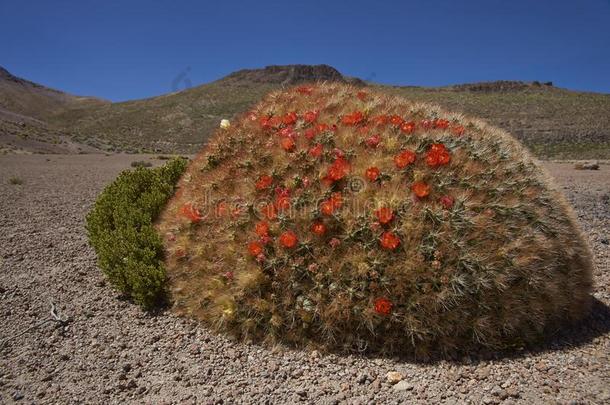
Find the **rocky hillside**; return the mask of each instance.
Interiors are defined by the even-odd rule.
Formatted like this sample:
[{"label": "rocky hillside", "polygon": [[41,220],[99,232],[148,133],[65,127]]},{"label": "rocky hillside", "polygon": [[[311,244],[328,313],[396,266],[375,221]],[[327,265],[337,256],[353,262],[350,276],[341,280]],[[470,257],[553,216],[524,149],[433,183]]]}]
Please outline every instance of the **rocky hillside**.
[{"label": "rocky hillside", "polygon": [[333,81],[372,86],[379,90],[421,101],[437,103],[450,110],[457,110],[489,120],[493,124],[508,130],[542,158],[610,158],[610,95],[569,91],[555,87],[550,83],[504,81],[467,84],[435,88],[378,85],[347,77],[329,65],[288,65],[240,70],[218,80],[179,92],[146,99],[115,103],[87,97],[77,97],[16,77],[4,69],[0,69],[0,150],[45,152],[136,151],[192,153],[199,150],[222,118],[231,118],[247,109],[270,90],[311,81]]}]

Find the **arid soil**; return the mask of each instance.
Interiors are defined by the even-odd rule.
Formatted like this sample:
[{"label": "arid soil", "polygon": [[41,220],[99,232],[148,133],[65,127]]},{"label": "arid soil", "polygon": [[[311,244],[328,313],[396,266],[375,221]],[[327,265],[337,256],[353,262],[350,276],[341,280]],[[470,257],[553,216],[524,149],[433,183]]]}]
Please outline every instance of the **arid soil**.
[{"label": "arid soil", "polygon": [[[610,280],[609,249],[610,209],[610,165],[602,165],[599,171],[576,171],[571,164],[546,164],[574,206],[596,256],[594,303],[592,315],[583,323],[559,332],[536,349],[509,354],[478,354],[456,360],[445,360],[425,363],[407,359],[336,355],[241,344],[211,333],[194,322],[174,316],[170,311],[150,315],[122,298],[105,282],[85,235],[84,218],[102,188],[133,161],[152,157],[128,155],[0,155],[0,403],[348,403],[352,404],[385,403],[610,403]],[[405,379],[395,385],[388,382],[387,372],[400,372]],[[50,316],[51,302],[55,304],[61,323]]]}]

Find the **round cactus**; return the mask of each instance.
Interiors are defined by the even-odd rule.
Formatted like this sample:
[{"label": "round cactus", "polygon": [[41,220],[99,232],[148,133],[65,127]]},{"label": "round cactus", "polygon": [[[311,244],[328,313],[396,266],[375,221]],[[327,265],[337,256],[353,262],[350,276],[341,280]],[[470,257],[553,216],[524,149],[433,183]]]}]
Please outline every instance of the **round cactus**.
[{"label": "round cactus", "polygon": [[237,121],[220,129],[183,175],[177,193],[160,216],[157,227],[165,241],[167,271],[175,310],[247,340],[288,343],[336,349],[426,353],[438,351],[467,350],[476,346],[504,348],[538,340],[551,327],[583,317],[589,305],[592,267],[591,255],[568,205],[538,163],[509,135],[478,120],[444,112],[438,108],[341,84],[315,84],[272,93]]}]

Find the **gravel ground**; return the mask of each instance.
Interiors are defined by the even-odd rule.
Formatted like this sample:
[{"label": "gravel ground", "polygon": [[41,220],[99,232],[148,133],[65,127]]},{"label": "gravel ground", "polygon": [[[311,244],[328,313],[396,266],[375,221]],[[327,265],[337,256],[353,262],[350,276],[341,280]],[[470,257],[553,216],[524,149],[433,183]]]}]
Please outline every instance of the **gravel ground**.
[{"label": "gravel ground", "polygon": [[[87,243],[83,219],[101,188],[133,161],[151,157],[118,155],[24,156],[0,155],[0,403],[354,403],[598,403],[610,403],[610,276],[608,234],[610,227],[610,165],[603,165],[599,171],[575,171],[570,164],[546,164],[574,205],[596,255],[596,298],[593,313],[583,324],[561,333],[538,349],[506,356],[490,355],[427,363],[405,359],[331,355],[241,344],[213,334],[189,320],[179,318],[168,312],[152,315],[121,299],[105,281],[96,266],[94,253]],[[47,322],[27,332],[30,327],[50,318],[51,301],[57,304],[58,315],[69,318],[68,323]],[[12,177],[23,179],[23,185],[9,184]],[[388,371],[391,377],[403,380],[394,385],[388,381]],[[5,340],[24,331],[21,336]]]}]

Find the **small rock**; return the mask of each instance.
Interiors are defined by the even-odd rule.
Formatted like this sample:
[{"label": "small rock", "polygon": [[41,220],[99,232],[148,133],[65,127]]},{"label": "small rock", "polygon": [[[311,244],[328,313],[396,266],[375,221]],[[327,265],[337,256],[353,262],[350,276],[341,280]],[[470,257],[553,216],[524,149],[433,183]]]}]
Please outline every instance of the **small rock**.
[{"label": "small rock", "polygon": [[12,395],[13,400],[18,401],[24,398],[24,395],[19,391],[15,391]]},{"label": "small rock", "polygon": [[393,389],[397,391],[408,391],[413,390],[414,386],[410,383],[405,380],[401,380],[403,381],[400,381],[393,386]]},{"label": "small rock", "polygon": [[403,380],[404,376],[402,373],[394,371],[391,371],[387,373],[386,376],[387,381],[391,384],[395,384]]}]

